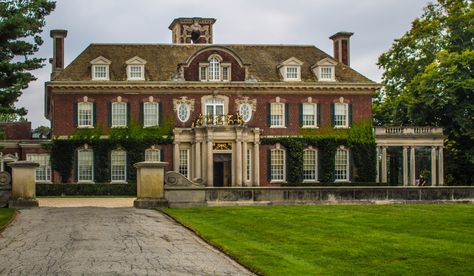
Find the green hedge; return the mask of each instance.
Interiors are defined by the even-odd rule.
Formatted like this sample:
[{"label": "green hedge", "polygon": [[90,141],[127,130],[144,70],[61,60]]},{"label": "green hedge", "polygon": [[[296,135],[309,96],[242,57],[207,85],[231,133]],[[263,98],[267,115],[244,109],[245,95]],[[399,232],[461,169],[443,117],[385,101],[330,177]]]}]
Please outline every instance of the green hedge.
[{"label": "green hedge", "polygon": [[389,184],[385,183],[365,182],[331,182],[327,183],[322,182],[318,183],[308,183],[290,184],[286,184],[281,186],[289,186],[310,187],[339,187],[348,186],[352,187],[363,186],[390,186]]},{"label": "green hedge", "polygon": [[136,196],[137,188],[135,183],[123,184],[95,183],[97,184],[36,184],[36,195],[39,196],[109,196]]}]

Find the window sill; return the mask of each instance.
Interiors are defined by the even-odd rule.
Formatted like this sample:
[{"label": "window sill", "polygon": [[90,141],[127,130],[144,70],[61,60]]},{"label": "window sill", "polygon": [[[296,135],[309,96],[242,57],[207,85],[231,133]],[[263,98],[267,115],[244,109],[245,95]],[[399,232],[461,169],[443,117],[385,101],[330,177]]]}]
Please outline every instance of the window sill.
[{"label": "window sill", "polygon": [[128,184],[128,182],[126,181],[110,181],[110,184]]},{"label": "window sill", "polygon": [[44,181],[36,181],[36,184],[53,184],[53,182],[49,180],[50,181],[46,181],[42,180]]},{"label": "window sill", "polygon": [[319,129],[319,126],[311,126],[307,125],[309,126],[302,126],[302,128],[309,129]]},{"label": "window sill", "polygon": [[92,78],[92,81],[108,81],[111,79],[106,78],[102,79],[94,78]]},{"label": "window sill", "polygon": [[348,129],[351,127],[347,126],[335,126],[332,128],[337,129]]},{"label": "window sill", "polygon": [[111,126],[111,128],[125,128],[128,126]]},{"label": "window sill", "polygon": [[285,129],[288,127],[284,126],[270,126],[270,128],[279,129]]},{"label": "window sill", "polygon": [[270,183],[283,184],[288,182],[285,180],[270,180]]},{"label": "window sill", "polygon": [[95,128],[92,126],[77,126],[77,128]]},{"label": "window sill", "polygon": [[342,180],[334,180],[335,184],[336,182],[339,183],[351,183],[351,181],[349,180],[344,179]]},{"label": "window sill", "polygon": [[90,181],[84,180],[82,181],[77,181],[77,184],[95,184],[95,182],[94,181]]},{"label": "window sill", "polygon": [[157,127],[161,126],[158,124],[155,125],[144,125],[143,128]]},{"label": "window sill", "polygon": [[317,180],[303,180],[303,183],[319,183],[319,181]]}]

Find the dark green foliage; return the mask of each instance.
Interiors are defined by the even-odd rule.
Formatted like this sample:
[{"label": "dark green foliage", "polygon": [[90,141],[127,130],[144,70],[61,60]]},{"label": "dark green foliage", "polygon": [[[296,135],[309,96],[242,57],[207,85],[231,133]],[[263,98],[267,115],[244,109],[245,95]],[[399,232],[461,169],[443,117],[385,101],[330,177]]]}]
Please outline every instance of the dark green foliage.
[{"label": "dark green foliage", "polygon": [[286,149],[287,155],[287,175],[288,185],[301,185],[302,181],[303,163],[303,153],[304,149],[310,146],[318,149],[318,162],[319,166],[318,171],[319,181],[323,183],[330,183],[334,182],[335,156],[336,148],[342,145],[349,147],[352,159],[350,163],[353,167],[352,181],[359,182],[374,182],[376,175],[375,167],[376,163],[376,147],[374,134],[370,123],[364,122],[365,123],[354,124],[349,130],[335,130],[329,127],[310,130],[302,130],[303,136],[292,137],[262,138],[262,144],[267,144],[272,145],[279,143]]},{"label": "dark green foliage", "polygon": [[37,196],[109,196],[136,196],[137,191],[135,183],[122,184],[96,183],[94,184],[36,184],[36,192]]},{"label": "dark green foliage", "polygon": [[45,17],[51,13],[55,7],[55,3],[48,0],[32,0],[28,1],[8,0],[0,1],[0,107],[0,114],[16,116],[14,115],[24,116],[28,112],[23,108],[17,108],[13,105],[22,94],[22,90],[27,88],[29,82],[36,79],[29,71],[43,67],[44,58],[31,58],[38,50],[43,41],[40,34],[45,23]]}]

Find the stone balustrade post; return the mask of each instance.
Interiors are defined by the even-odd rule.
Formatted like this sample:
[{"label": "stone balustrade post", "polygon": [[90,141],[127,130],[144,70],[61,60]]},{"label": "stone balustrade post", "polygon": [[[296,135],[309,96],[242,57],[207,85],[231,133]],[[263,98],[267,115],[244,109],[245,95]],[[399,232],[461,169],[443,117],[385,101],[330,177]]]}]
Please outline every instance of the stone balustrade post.
[{"label": "stone balustrade post", "polygon": [[137,198],[134,202],[134,207],[139,208],[150,209],[160,207],[168,207],[168,203],[164,196],[164,169],[168,162],[145,161],[134,164],[134,166],[137,170]]},{"label": "stone balustrade post", "polygon": [[21,208],[38,207],[38,202],[36,199],[36,183],[35,174],[36,168],[40,166],[38,163],[29,161],[16,161],[8,164],[12,169],[12,198],[9,202],[9,208]]}]

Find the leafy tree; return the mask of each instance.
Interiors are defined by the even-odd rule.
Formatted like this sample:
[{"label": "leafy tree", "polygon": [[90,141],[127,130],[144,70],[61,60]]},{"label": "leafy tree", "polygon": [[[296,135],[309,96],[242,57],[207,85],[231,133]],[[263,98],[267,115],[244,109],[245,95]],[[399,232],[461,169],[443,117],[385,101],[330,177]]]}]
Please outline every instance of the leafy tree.
[{"label": "leafy tree", "polygon": [[446,149],[446,178],[456,184],[474,184],[474,121],[474,3],[470,0],[439,0],[427,5],[422,16],[413,21],[411,29],[393,44],[389,51],[379,57],[378,65],[384,69],[383,78],[384,88],[376,98],[374,102],[374,117],[376,125],[426,125],[443,127],[447,136],[445,143]]},{"label": "leafy tree", "polygon": [[51,13],[55,7],[55,3],[48,0],[2,0],[0,3],[0,114],[9,114],[22,116],[26,115],[27,110],[23,108],[16,108],[14,104],[22,94],[22,90],[27,88],[29,82],[36,79],[29,71],[41,68],[45,59],[39,58],[31,57],[39,48],[43,41],[39,35],[45,23],[45,17]]},{"label": "leafy tree", "polygon": [[39,126],[33,130],[33,134],[35,134],[39,136],[39,138],[48,138],[51,132],[51,129],[49,127],[45,126]]}]

